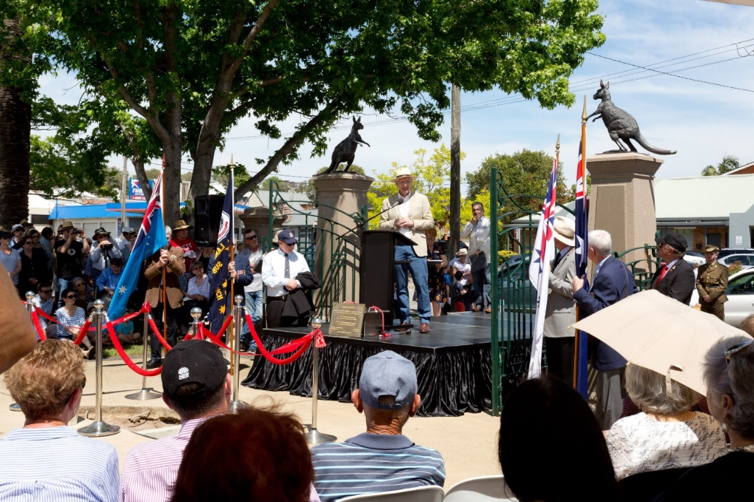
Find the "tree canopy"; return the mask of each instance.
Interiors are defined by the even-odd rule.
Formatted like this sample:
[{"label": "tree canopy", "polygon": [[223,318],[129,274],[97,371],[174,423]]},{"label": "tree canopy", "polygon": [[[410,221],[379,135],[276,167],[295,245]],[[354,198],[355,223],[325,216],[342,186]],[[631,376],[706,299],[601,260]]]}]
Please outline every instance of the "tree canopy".
[{"label": "tree canopy", "polygon": [[[284,140],[280,148],[267,158],[256,159],[261,168],[235,191],[238,198],[283,164],[293,162],[303,141],[312,142],[315,156],[325,153],[327,132],[339,118],[368,107],[379,113],[399,111],[415,125],[420,138],[438,140],[443,110],[449,106],[448,87],[451,82],[468,91],[483,91],[498,87],[507,93],[518,92],[548,108],[574,102],[568,90],[568,77],[583,61],[583,53],[603,44],[602,18],[596,14],[597,0],[529,0],[513,4],[503,0],[381,0],[303,0],[252,2],[245,0],[135,0],[131,2],[94,2],[90,0],[0,0],[0,8],[10,7],[24,13],[20,27],[35,41],[34,50],[41,60],[73,72],[89,100],[109,110],[119,110],[108,130],[119,128],[121,136],[149,130],[153,139],[137,137],[109,146],[114,150],[159,144],[165,159],[165,210],[168,223],[178,218],[178,189],[182,153],[190,154],[194,164],[190,196],[206,195],[216,148],[223,145],[224,134],[243,117],[253,116],[257,130],[271,138]],[[296,119],[295,133],[282,139],[281,122]],[[107,115],[97,110],[90,119],[106,121]]]},{"label": "tree canopy", "polygon": [[740,162],[738,157],[731,155],[725,155],[721,161],[717,166],[709,165],[704,168],[701,173],[702,176],[714,176],[721,175],[739,168],[740,166]]}]

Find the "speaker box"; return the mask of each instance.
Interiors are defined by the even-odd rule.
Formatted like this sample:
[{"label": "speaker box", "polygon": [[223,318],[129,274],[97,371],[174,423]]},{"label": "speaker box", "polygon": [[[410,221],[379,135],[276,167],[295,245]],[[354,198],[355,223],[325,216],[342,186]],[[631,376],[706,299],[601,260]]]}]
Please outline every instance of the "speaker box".
[{"label": "speaker box", "polygon": [[224,200],[224,196],[219,195],[196,196],[194,203],[195,207],[194,214],[194,240],[199,246],[206,245],[217,245],[218,230],[223,208]]}]

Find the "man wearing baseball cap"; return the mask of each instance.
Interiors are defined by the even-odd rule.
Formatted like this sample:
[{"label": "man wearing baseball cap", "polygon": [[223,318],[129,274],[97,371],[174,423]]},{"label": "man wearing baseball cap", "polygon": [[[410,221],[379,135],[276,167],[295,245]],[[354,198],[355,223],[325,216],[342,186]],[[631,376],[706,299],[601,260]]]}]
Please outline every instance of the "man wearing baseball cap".
[{"label": "man wearing baseball cap", "polygon": [[352,401],[359,412],[365,414],[367,431],[342,443],[325,443],[311,449],[315,476],[315,486],[323,502],[360,494],[389,491],[432,485],[443,487],[445,479],[444,460],[436,450],[416,445],[401,432],[408,419],[416,413],[421,403],[421,399],[417,392],[416,370],[412,362],[392,351],[384,351],[366,359],[363,366],[358,388],[352,393]]},{"label": "man wearing baseball cap", "polygon": [[176,435],[137,445],[131,450],[126,458],[121,476],[120,502],[143,501],[169,501],[185,448],[195,428],[210,417],[228,412],[231,392],[231,379],[228,372],[228,362],[223,357],[219,348],[209,342],[198,340],[188,340],[177,345],[166,354],[162,370],[163,400],[167,406],[178,414],[182,423],[180,432]]},{"label": "man wearing baseball cap", "polygon": [[662,261],[652,280],[652,288],[667,296],[689,305],[696,281],[694,274],[693,267],[683,259],[687,246],[685,237],[671,232],[656,239],[657,245],[657,253]]},{"label": "man wearing baseball cap", "polygon": [[574,329],[568,327],[576,322],[575,302],[573,298],[572,280],[576,275],[576,270],[574,246],[575,242],[575,225],[573,220],[558,216],[554,223],[554,243],[557,253],[551,267],[551,272],[549,276],[549,291],[544,326],[545,344],[549,374],[571,383],[573,376],[574,347],[575,337]]},{"label": "man wearing baseball cap", "polygon": [[310,271],[304,256],[295,250],[297,239],[295,235],[291,230],[285,229],[277,234],[278,248],[271,251],[264,256],[262,267],[262,279],[267,289],[266,323],[268,328],[298,325],[299,319],[292,317],[283,317],[283,312],[285,301],[292,292],[302,288],[302,284],[296,279],[297,275]]}]

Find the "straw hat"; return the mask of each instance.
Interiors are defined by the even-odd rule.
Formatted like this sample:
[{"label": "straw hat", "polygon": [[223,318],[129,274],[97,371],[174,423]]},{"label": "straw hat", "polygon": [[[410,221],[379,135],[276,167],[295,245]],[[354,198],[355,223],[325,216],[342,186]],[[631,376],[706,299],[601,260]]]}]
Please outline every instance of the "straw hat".
[{"label": "straw hat", "polygon": [[568,246],[575,246],[575,225],[573,221],[569,219],[557,216],[554,223],[554,238],[567,245]]},{"label": "straw hat", "polygon": [[193,229],[193,226],[188,225],[184,220],[178,220],[175,225],[172,231],[176,231],[185,229],[189,230]]},{"label": "straw hat", "polygon": [[412,179],[410,180],[415,180],[417,177],[411,173],[410,169],[406,167],[399,167],[396,171],[395,178],[392,180],[396,183],[399,179],[408,177]]}]

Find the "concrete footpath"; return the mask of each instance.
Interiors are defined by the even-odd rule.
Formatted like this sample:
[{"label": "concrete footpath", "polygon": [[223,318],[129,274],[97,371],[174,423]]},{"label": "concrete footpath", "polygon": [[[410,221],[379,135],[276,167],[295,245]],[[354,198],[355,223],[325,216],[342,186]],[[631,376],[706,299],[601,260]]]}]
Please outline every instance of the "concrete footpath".
[{"label": "concrete footpath", "polygon": [[[445,487],[448,488],[457,482],[471,477],[501,473],[497,458],[497,441],[499,419],[486,413],[467,414],[461,417],[416,417],[409,419],[403,433],[416,443],[437,449],[445,459],[447,475]],[[129,400],[124,397],[141,389],[142,378],[128,368],[120,358],[110,358],[104,362],[103,395],[103,418],[105,422],[122,426],[120,433],[96,440],[108,442],[117,449],[121,464],[132,447],[139,443],[153,439],[139,433],[157,427],[175,427],[177,417],[164,404],[161,399],[142,401]],[[365,431],[364,415],[358,413],[351,404],[328,401],[318,401],[318,431],[334,435],[341,441]],[[294,412],[304,425],[311,423],[311,399],[291,395],[286,392],[272,392],[251,389],[241,386],[240,401],[261,406],[280,405],[284,411]],[[86,361],[87,384],[75,428],[83,427],[91,423],[94,416],[95,396],[95,361]],[[12,429],[22,427],[24,419],[22,413],[8,410],[12,400],[3,382],[0,382],[0,438]],[[161,391],[160,376],[147,379],[148,385]],[[241,378],[246,376],[251,358],[242,358]],[[141,365],[141,356],[135,356],[133,361]]]}]

